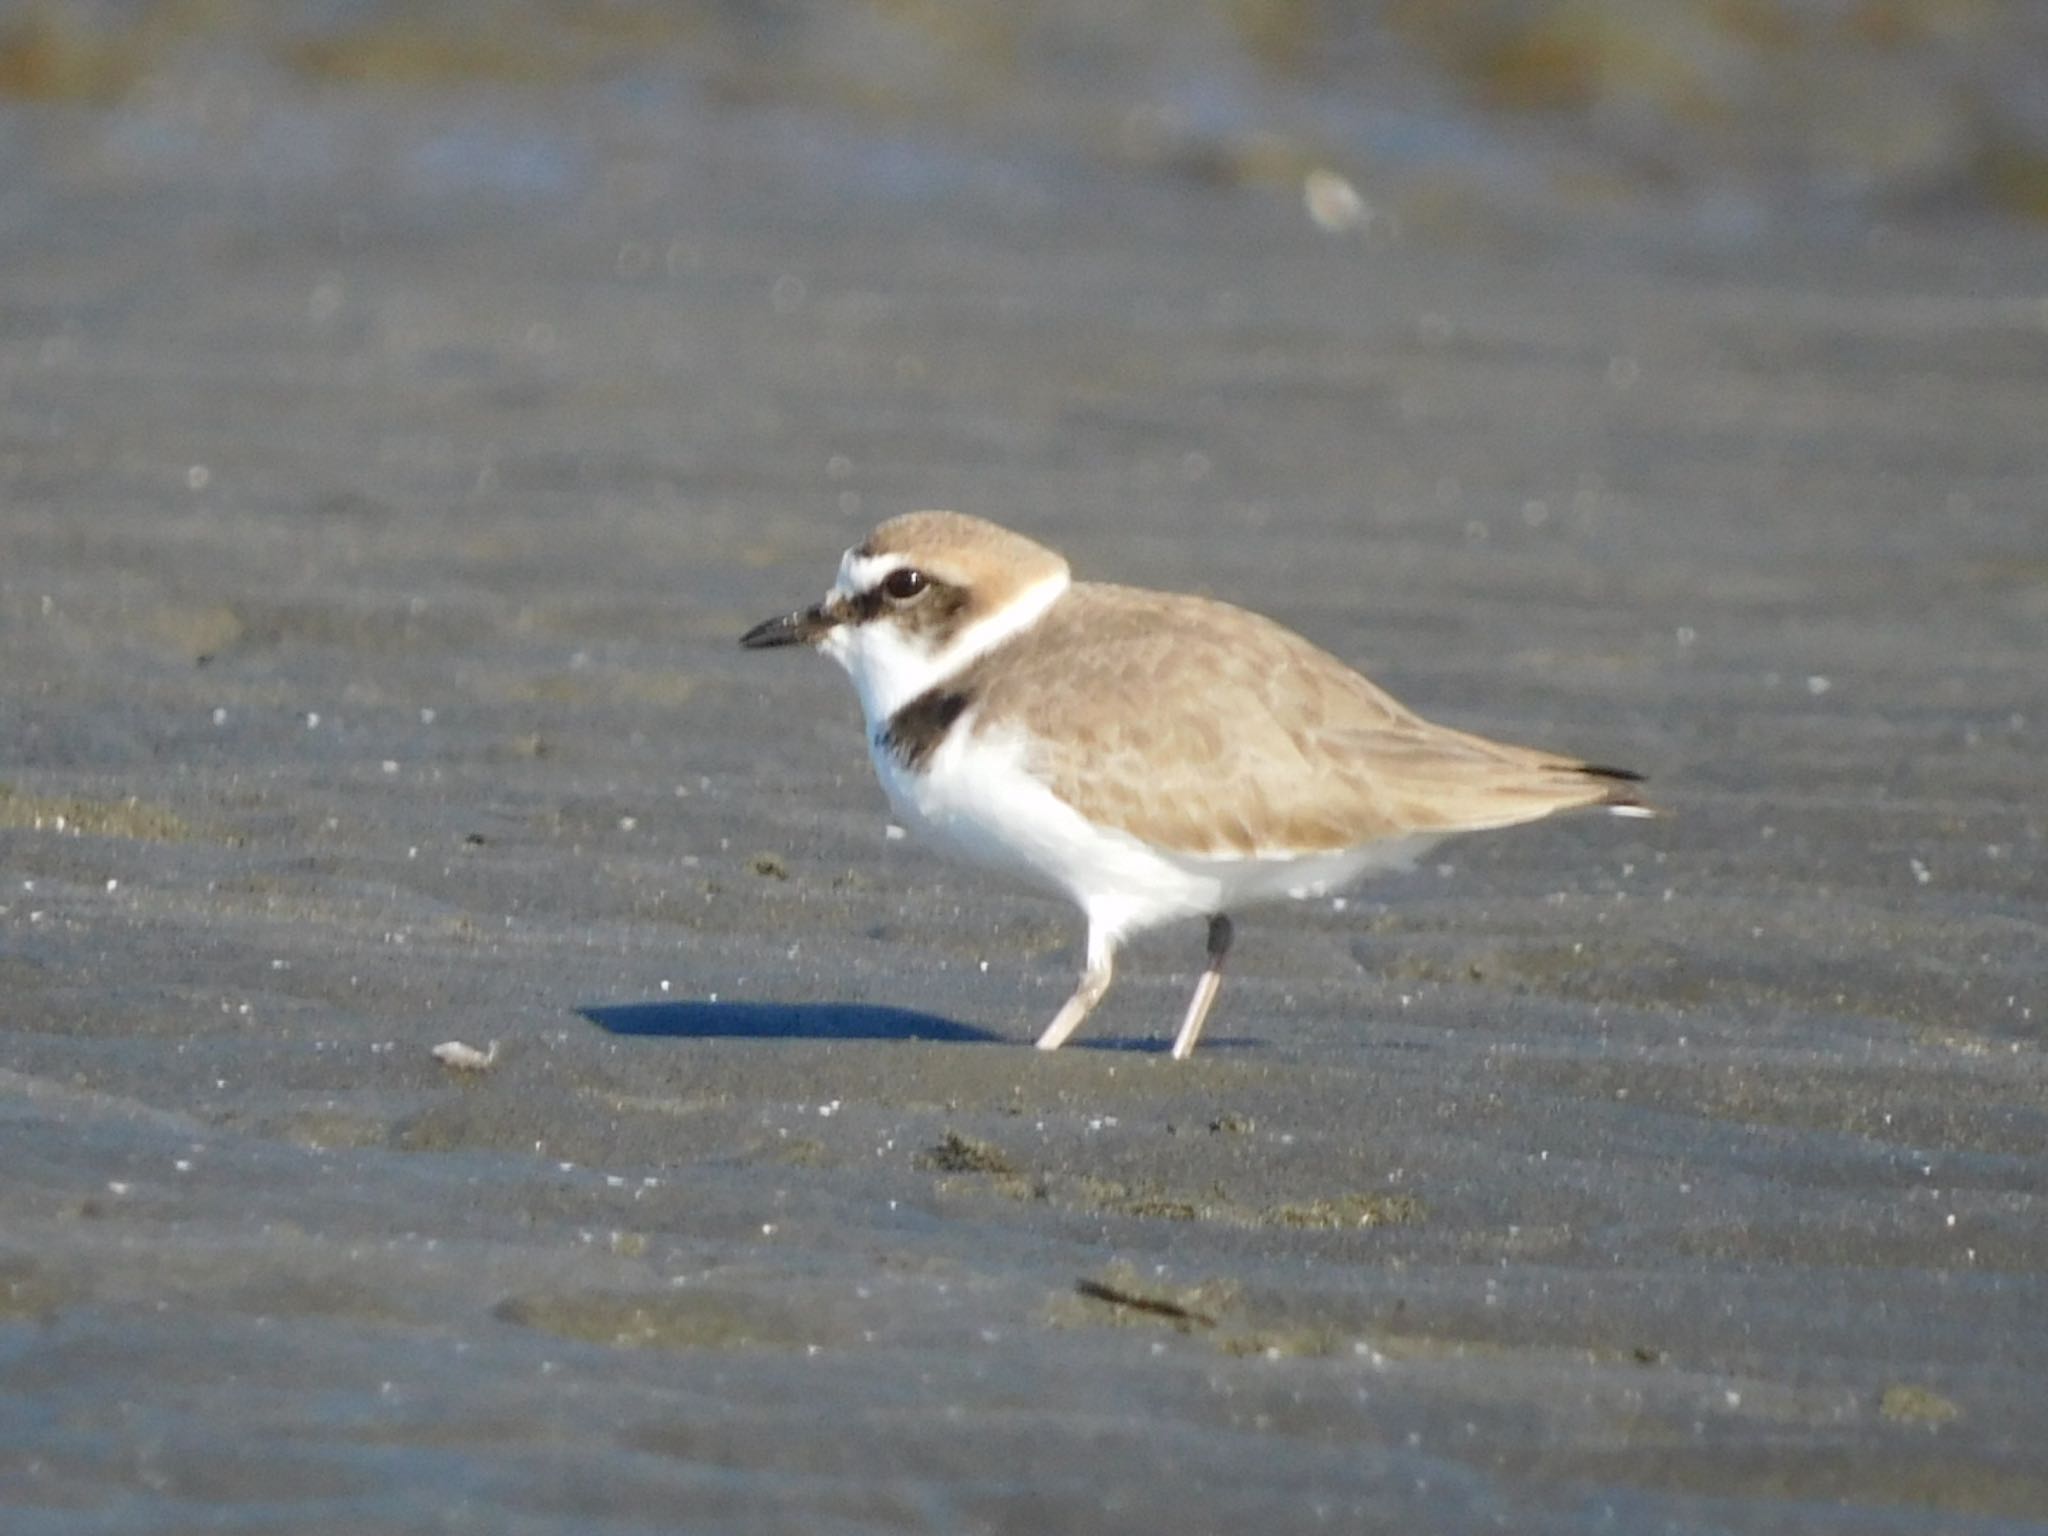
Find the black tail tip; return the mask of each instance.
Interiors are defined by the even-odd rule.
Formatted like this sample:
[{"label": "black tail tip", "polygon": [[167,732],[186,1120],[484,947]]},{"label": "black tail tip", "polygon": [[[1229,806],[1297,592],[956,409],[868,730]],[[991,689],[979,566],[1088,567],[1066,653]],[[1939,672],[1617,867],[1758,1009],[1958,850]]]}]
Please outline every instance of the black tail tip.
[{"label": "black tail tip", "polygon": [[1609,787],[1598,805],[1618,815],[1645,817],[1656,817],[1662,812],[1629,787],[1644,782],[1644,775],[1632,770],[1604,765],[1585,764],[1579,767],[1578,771],[1588,777],[1606,781]]}]

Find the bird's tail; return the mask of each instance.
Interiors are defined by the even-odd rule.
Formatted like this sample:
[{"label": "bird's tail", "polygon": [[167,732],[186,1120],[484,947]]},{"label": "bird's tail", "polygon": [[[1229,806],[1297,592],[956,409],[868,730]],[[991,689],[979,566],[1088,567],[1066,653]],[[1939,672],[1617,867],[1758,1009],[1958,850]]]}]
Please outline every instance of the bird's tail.
[{"label": "bird's tail", "polygon": [[1604,796],[1591,804],[1617,815],[1636,817],[1654,817],[1664,813],[1643,798],[1633,786],[1643,783],[1644,776],[1636,771],[1606,765],[1580,764],[1573,767],[1575,772],[1598,781],[1604,781]]}]

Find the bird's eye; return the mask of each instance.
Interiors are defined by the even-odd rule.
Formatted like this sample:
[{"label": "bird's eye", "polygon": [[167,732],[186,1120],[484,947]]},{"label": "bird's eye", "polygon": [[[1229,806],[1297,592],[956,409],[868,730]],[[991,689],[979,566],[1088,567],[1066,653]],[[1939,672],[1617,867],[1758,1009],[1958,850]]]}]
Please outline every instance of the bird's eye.
[{"label": "bird's eye", "polygon": [[893,601],[906,602],[916,598],[928,588],[928,578],[919,570],[906,567],[891,572],[882,583],[883,592]]}]

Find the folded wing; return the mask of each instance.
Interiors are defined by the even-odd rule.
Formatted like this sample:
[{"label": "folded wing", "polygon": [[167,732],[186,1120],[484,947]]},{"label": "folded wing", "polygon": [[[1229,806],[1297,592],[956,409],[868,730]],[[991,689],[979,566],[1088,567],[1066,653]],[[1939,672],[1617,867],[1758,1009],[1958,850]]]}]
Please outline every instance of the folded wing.
[{"label": "folded wing", "polygon": [[[1068,803],[1155,846],[1184,854],[1236,857],[1323,853],[1410,834],[1474,831],[1517,824],[1577,806],[1641,807],[1631,774],[1430,724],[1334,657],[1268,619],[1205,599],[1078,583],[1045,618],[1004,650],[1003,664],[976,679],[984,719],[1014,717],[1034,738],[1031,767]],[[1061,687],[1040,686],[1047,670],[1058,671]]]}]

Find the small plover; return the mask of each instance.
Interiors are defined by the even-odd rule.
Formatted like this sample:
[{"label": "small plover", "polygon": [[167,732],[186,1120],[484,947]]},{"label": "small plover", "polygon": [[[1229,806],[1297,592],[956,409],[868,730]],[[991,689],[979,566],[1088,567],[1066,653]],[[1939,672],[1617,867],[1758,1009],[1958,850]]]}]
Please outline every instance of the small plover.
[{"label": "small plover", "polygon": [[1321,895],[1366,875],[1407,868],[1445,837],[1533,821],[1561,810],[1594,806],[1625,815],[1654,814],[1632,788],[1639,774],[1483,738],[1426,722],[1351,668],[1274,621],[1210,598],[1072,580],[1067,561],[1053,550],[990,522],[952,512],[917,512],[887,520],[843,557],[836,582],[820,603],[751,628],[739,643],[753,649],[808,643],[846,668],[859,695],[874,767],[898,818],[975,861],[1027,876],[1078,904],[1087,919],[1086,965],[1077,987],[1036,1042],[1045,1051],[1060,1047],[1106,993],[1121,940],[1174,918],[1206,918],[1208,961],[1171,1047],[1176,1059],[1191,1054],[1215,997],[1233,930],[1228,914],[1248,904]]}]

